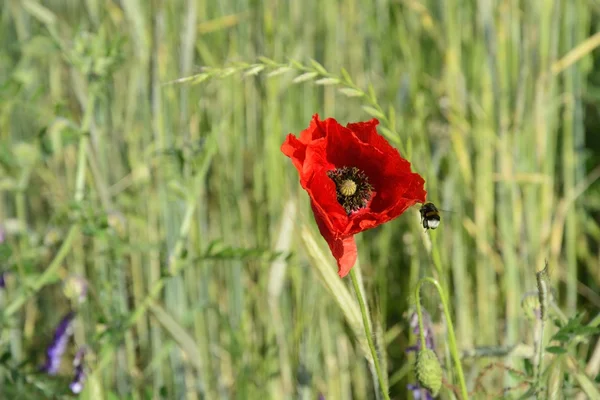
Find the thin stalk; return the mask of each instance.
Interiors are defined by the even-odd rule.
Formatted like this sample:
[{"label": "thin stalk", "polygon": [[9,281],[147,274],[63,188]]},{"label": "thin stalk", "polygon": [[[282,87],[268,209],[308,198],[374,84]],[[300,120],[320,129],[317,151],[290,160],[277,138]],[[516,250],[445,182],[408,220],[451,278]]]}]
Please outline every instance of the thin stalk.
[{"label": "thin stalk", "polygon": [[359,304],[361,311],[365,333],[372,356],[378,378],[381,391],[386,400],[390,400],[390,399],[380,367],[377,354],[372,337],[370,326],[365,303],[358,282],[354,268],[350,270],[350,275]]},{"label": "thin stalk", "polygon": [[20,224],[20,226],[23,230],[19,236],[18,242],[19,250],[19,255],[17,265],[20,280],[24,280],[26,275],[24,267],[24,260],[23,260],[26,249],[25,237],[27,233],[27,214],[25,190],[28,184],[29,178],[27,172],[27,176],[19,186],[20,186],[16,194],[16,200],[15,198],[17,218]]},{"label": "thin stalk", "polygon": [[17,296],[6,308],[4,312],[4,318],[8,318],[18,311],[27,301],[31,297],[37,293],[40,289],[50,282],[59,268],[62,264],[62,262],[69,252],[73,244],[73,241],[79,230],[79,225],[73,224],[70,229],[58,252],[49,266],[45,270],[38,280],[33,283],[30,288],[27,288],[20,292]]},{"label": "thin stalk", "polygon": [[[4,312],[4,318],[9,317],[19,310],[24,304],[42,288],[51,281],[71,249],[75,238],[80,228],[78,223],[74,223],[70,228],[65,239],[50,265],[46,268],[41,276],[28,288],[20,292],[18,296],[7,306]],[[79,142],[79,149],[74,199],[78,204],[82,201],[84,196],[87,155],[88,132],[91,124],[95,102],[94,93],[89,93],[88,100],[80,130],[81,134]]]},{"label": "thin stalk", "polygon": [[[428,282],[435,286],[442,302],[444,313],[446,317],[448,329],[448,336],[450,351],[453,359],[455,363],[456,373],[458,377],[462,398],[464,400],[468,400],[468,392],[464,377],[464,375],[456,342],[454,330],[446,296],[438,281],[429,277],[424,277],[417,284],[415,291],[416,306],[417,310],[420,332],[423,332],[423,324],[420,297],[420,290],[423,283]],[[420,335],[422,349],[425,347],[425,339],[423,334]]]},{"label": "thin stalk", "polygon": [[543,359],[544,352],[543,351],[543,342],[544,340],[545,322],[543,318],[540,323],[540,328],[539,339],[537,349],[536,382],[536,388],[537,386],[536,395],[536,399],[542,399],[541,394],[540,386],[542,385],[542,381]]},{"label": "thin stalk", "polygon": [[93,91],[88,95],[88,99],[81,127],[81,136],[79,142],[77,171],[76,174],[76,182],[74,200],[78,203],[82,201],[84,196],[85,182],[85,176],[87,160],[87,148],[89,137],[89,132],[90,128],[95,105],[95,97]]},{"label": "thin stalk", "polygon": [[545,321],[547,317],[548,303],[548,288],[545,279],[548,268],[547,262],[543,270],[536,272],[536,277],[540,307],[540,331],[537,349],[536,382],[536,398],[540,399],[541,390],[540,389],[542,383],[541,379],[543,367],[543,357],[544,353],[543,348],[545,324]]}]

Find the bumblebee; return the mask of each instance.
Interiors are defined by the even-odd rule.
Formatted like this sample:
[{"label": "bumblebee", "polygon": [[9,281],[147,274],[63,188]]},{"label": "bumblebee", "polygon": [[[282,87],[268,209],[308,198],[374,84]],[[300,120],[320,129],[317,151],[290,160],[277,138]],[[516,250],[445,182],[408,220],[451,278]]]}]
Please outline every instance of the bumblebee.
[{"label": "bumblebee", "polygon": [[425,229],[435,229],[439,226],[440,222],[440,216],[439,211],[433,203],[429,202],[424,204],[423,204],[419,211],[421,215],[421,220],[422,224]]}]

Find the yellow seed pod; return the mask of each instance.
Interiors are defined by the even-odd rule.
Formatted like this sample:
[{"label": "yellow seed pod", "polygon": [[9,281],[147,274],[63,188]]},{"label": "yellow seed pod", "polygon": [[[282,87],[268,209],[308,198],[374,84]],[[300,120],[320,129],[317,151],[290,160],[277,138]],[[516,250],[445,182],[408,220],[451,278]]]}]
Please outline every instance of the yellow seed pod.
[{"label": "yellow seed pod", "polygon": [[430,391],[433,397],[436,397],[440,390],[442,385],[442,370],[438,358],[433,350],[426,348],[420,350],[417,355],[416,364],[416,374],[417,380],[420,386]]}]

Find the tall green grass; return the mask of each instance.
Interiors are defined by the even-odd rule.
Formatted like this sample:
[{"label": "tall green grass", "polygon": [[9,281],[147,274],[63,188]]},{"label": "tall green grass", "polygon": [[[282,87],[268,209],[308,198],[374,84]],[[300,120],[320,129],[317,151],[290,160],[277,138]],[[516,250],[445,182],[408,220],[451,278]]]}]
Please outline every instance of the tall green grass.
[{"label": "tall green grass", "polygon": [[[598,272],[598,169],[587,160],[598,160],[598,149],[586,148],[584,107],[596,109],[598,102],[586,102],[598,89],[587,86],[598,44],[598,9],[594,1],[390,1],[160,1],[6,1],[0,7],[0,220],[12,252],[0,267],[11,269],[0,298],[3,315],[0,327],[0,391],[6,398],[66,396],[75,346],[70,346],[59,377],[49,378],[36,372],[57,323],[69,306],[60,282],[70,275],[81,275],[90,283],[87,301],[79,307],[74,336],[76,346],[90,345],[85,398],[249,399],[266,398],[376,399],[375,379],[352,285],[339,279],[325,243],[318,234],[306,196],[288,159],[279,150],[286,134],[304,130],[314,112],[344,123],[379,117],[381,131],[425,179],[429,199],[443,209],[441,228],[424,234],[416,207],[385,226],[358,235],[360,276],[393,398],[411,398],[405,384],[413,382],[412,357],[404,350],[416,342],[407,322],[415,300],[412,293],[419,277],[434,276],[448,294],[467,383],[474,397],[502,393],[513,396],[524,393],[517,374],[534,362],[536,325],[520,307],[524,293],[536,289],[536,274],[548,259],[558,304],[567,318],[582,310],[598,326],[600,276]],[[566,396],[597,391],[600,347],[597,340],[581,343],[573,360],[547,355],[552,386]],[[438,349],[447,381],[440,397],[452,398],[456,381],[437,292],[424,289],[422,303],[434,317]],[[557,328],[548,323],[545,338],[550,338]]]}]

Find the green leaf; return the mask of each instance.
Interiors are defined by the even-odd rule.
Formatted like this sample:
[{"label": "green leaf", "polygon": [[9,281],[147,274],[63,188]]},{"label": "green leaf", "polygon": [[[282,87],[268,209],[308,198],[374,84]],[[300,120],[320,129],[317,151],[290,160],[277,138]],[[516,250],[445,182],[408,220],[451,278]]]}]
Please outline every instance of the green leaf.
[{"label": "green leaf", "polygon": [[327,75],[328,73],[328,72],[320,63],[313,59],[310,60],[310,61],[315,70],[321,74],[322,75]]},{"label": "green leaf", "polygon": [[577,336],[583,336],[585,337],[595,335],[599,333],[600,333],[600,327],[586,326],[581,326],[574,329],[573,334]]},{"label": "green leaf", "polygon": [[299,70],[304,70],[306,69],[305,66],[298,61],[293,59],[290,59],[290,64],[295,68]]},{"label": "green leaf", "polygon": [[552,336],[551,340],[559,341],[564,343],[572,340],[574,336],[586,337],[594,335],[600,332],[600,327],[586,326],[582,324],[583,314],[579,314],[572,318],[564,325]]},{"label": "green leaf", "polygon": [[316,81],[315,80],[315,84],[320,85],[335,85],[340,83],[340,80],[336,78],[323,78]]},{"label": "green leaf", "polygon": [[8,261],[8,260],[12,254],[12,249],[9,245],[8,243],[4,243],[0,244],[0,262],[4,262]]},{"label": "green leaf", "polygon": [[401,142],[397,134],[386,127],[381,127],[380,129],[383,135],[391,142],[398,145],[402,143]]},{"label": "green leaf", "polygon": [[272,77],[277,76],[290,71],[292,70],[292,68],[287,66],[284,66],[280,67],[267,74],[267,77]]},{"label": "green leaf", "polygon": [[562,347],[558,346],[548,346],[550,347],[546,347],[546,351],[552,354],[563,354],[567,352],[567,350]]},{"label": "green leaf", "polygon": [[534,369],[533,364],[530,359],[524,358],[523,361],[525,372],[527,376],[533,376],[534,372]]},{"label": "green leaf", "polygon": [[344,87],[346,88],[342,88],[338,89],[339,91],[340,92],[348,97],[362,97],[366,94],[362,91],[357,89]]},{"label": "green leaf", "polygon": [[385,115],[380,111],[370,106],[362,106],[363,110],[373,117],[380,119],[385,119]]},{"label": "green leaf", "polygon": [[350,85],[354,85],[354,84],[351,77],[345,68],[342,68],[341,71],[342,78]]},{"label": "green leaf", "polygon": [[251,76],[256,75],[265,69],[267,67],[264,65],[259,65],[261,64],[257,65],[256,65],[251,68],[244,73],[244,76]]},{"label": "green leaf", "polygon": [[554,340],[562,342],[566,342],[570,340],[570,336],[566,333],[563,333],[562,332],[555,334],[552,338],[552,340]]},{"label": "green leaf", "polygon": [[396,127],[396,118],[395,111],[394,107],[390,105],[388,111],[388,113],[389,125],[395,129]]},{"label": "green leaf", "polygon": [[293,83],[298,83],[313,79],[319,75],[318,73],[314,72],[308,72],[303,74],[302,74],[293,79]]},{"label": "green leaf", "polygon": [[228,77],[234,74],[238,71],[238,69],[233,67],[228,67],[223,70],[221,74],[221,77]]},{"label": "green leaf", "polygon": [[271,66],[277,66],[278,64],[278,63],[271,59],[264,56],[257,57],[263,64]]},{"label": "green leaf", "polygon": [[202,73],[195,75],[178,79],[171,82],[178,83],[189,83],[192,85],[196,85],[201,83],[207,80],[210,76],[208,73]]},{"label": "green leaf", "polygon": [[7,144],[0,144],[0,167],[4,167],[7,171],[11,172],[14,170],[18,169],[18,161],[12,151]]},{"label": "green leaf", "polygon": [[374,103],[376,104],[377,103],[377,99],[376,94],[374,88],[372,84],[369,84],[368,88],[368,92],[370,100]]}]

